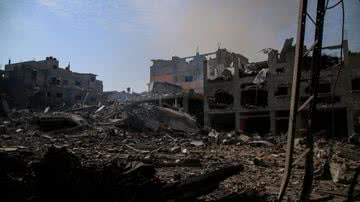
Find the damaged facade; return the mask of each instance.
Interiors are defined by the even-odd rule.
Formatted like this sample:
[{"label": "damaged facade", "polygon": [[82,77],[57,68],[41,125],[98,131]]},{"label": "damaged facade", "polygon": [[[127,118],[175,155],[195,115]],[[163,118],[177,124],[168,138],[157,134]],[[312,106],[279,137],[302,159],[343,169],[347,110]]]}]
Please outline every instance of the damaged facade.
[{"label": "damaged facade", "polygon": [[24,108],[30,107],[35,108],[47,106],[62,107],[72,105],[76,103],[91,104],[97,104],[100,100],[103,89],[102,81],[97,80],[95,74],[89,73],[79,73],[71,71],[69,65],[64,69],[59,67],[59,61],[53,57],[46,57],[46,59],[41,61],[29,61],[11,64],[11,62],[5,66],[4,79],[5,98],[11,107]]},{"label": "damaged facade", "polygon": [[[265,134],[269,133],[276,134],[286,133],[288,126],[289,108],[295,50],[292,39],[287,39],[280,53],[276,50],[268,50],[268,61],[248,63],[247,59],[236,54],[227,52],[220,54],[214,59],[204,62],[204,112],[204,124],[215,128],[227,130],[235,129],[253,133]],[[332,96],[335,81],[338,69],[339,58],[325,55],[323,57],[323,66],[321,70],[321,77],[318,100],[318,118],[317,129],[331,131],[331,122],[335,121],[335,135],[350,135],[355,132],[359,133],[360,99],[360,54],[349,52],[348,42],[344,40],[344,66],[337,82],[336,94]],[[311,77],[309,69],[311,57],[307,56],[305,60],[300,91],[300,107],[311,95],[308,82]],[[307,115],[305,110],[300,113],[299,126],[300,130],[306,128]],[[335,49],[341,46],[333,46],[326,49]],[[334,113],[334,120],[330,117]]]},{"label": "damaged facade", "polygon": [[164,82],[177,85],[181,87],[185,91],[193,90],[198,93],[203,93],[203,67],[202,63],[206,58],[206,56],[214,54],[215,53],[211,53],[201,54],[197,53],[195,56],[191,56],[182,58],[175,56],[170,60],[162,60],[160,59],[152,60],[153,64],[150,68],[150,85],[152,85],[152,82]]}]

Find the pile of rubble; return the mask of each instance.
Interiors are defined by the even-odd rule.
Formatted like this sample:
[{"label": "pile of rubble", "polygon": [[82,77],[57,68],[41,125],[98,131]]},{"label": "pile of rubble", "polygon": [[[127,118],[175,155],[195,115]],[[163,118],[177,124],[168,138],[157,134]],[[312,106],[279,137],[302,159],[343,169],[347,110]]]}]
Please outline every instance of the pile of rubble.
[{"label": "pile of rubble", "polygon": [[[5,166],[0,167],[0,189],[6,193],[4,198],[9,201],[66,201],[71,200],[82,201],[94,199],[104,201],[211,201],[270,201],[277,197],[284,168],[286,148],[284,136],[270,136],[262,137],[256,134],[247,134],[241,131],[221,132],[210,129],[200,129],[193,118],[182,112],[146,104],[126,105],[112,103],[100,106],[76,106],[61,112],[50,112],[36,113],[25,110],[13,112],[1,120],[0,133],[0,164]],[[360,150],[357,146],[339,141],[331,143],[320,138],[315,143],[315,158],[316,177],[313,193],[315,198],[329,196],[337,200],[345,199],[354,172],[360,164]],[[287,196],[289,200],[296,200],[301,187],[304,170],[304,159],[293,163],[294,169]],[[295,158],[299,158],[306,150],[303,140],[300,138],[295,141]],[[331,155],[331,162],[327,161]]]}]

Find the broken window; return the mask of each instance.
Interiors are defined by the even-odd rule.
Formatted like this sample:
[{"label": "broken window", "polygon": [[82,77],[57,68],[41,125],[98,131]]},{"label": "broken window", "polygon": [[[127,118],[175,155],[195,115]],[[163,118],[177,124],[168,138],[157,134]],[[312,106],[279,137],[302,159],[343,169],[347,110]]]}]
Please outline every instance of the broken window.
[{"label": "broken window", "polygon": [[289,87],[287,86],[279,86],[275,92],[275,96],[285,96],[289,95]]},{"label": "broken window", "polygon": [[324,104],[339,103],[341,100],[340,96],[334,96],[332,97],[331,95],[327,95],[323,96],[319,95],[318,99],[317,97],[317,102],[320,103]]},{"label": "broken window", "polygon": [[76,97],[75,95],[75,100],[77,101],[81,101],[82,100],[82,96],[81,95],[77,95]]},{"label": "broken window", "polygon": [[248,133],[258,133],[262,135],[269,133],[270,129],[270,119],[269,112],[255,111],[251,112],[240,113],[240,129]]},{"label": "broken window", "polygon": [[50,76],[50,81],[49,81],[51,85],[60,85],[60,80],[56,78],[58,77],[53,76],[51,78]]},{"label": "broken window", "polygon": [[353,122],[354,128],[354,132],[359,133],[360,133],[360,111],[356,111],[353,115]]},{"label": "broken window", "polygon": [[51,92],[47,92],[47,97],[51,97]]},{"label": "broken window", "polygon": [[95,77],[93,75],[90,79],[91,82],[94,82],[95,81]]},{"label": "broken window", "polygon": [[191,76],[185,76],[185,79],[184,77],[185,82],[189,82],[193,81],[193,76],[189,75]]},{"label": "broken window", "polygon": [[352,80],[352,90],[355,91],[360,91],[360,78],[356,78]]},{"label": "broken window", "polygon": [[287,110],[280,110],[275,112],[275,118],[276,130],[276,134],[284,134],[286,133],[288,129],[289,117],[289,111]]},{"label": "broken window", "polygon": [[63,80],[63,85],[66,86],[68,85],[68,80]]},{"label": "broken window", "polygon": [[[337,103],[341,102],[341,97],[339,96],[334,96],[327,94],[327,95],[322,94],[317,97],[317,102],[323,104],[328,104]],[[302,103],[306,102],[309,98],[310,97],[302,97],[300,98],[301,102]]]},{"label": "broken window", "polygon": [[211,127],[219,131],[231,131],[235,129],[235,114],[233,113],[229,114],[221,114],[211,115],[210,118],[211,123]]},{"label": "broken window", "polygon": [[81,82],[79,81],[75,81],[75,85],[80,87],[81,86]]},{"label": "broken window", "polygon": [[209,107],[213,109],[224,109],[229,107],[233,105],[233,103],[234,99],[232,95],[223,90],[217,90],[214,95],[213,97],[208,97],[208,99]]},{"label": "broken window", "polygon": [[[331,91],[331,84],[329,83],[321,83],[319,84],[318,93],[330,93]],[[309,85],[305,90],[306,94],[312,94],[313,92],[311,87]]]},{"label": "broken window", "polygon": [[285,68],[281,67],[283,68],[276,68],[276,72],[277,74],[284,73],[285,72]]},{"label": "broken window", "polygon": [[331,91],[331,87],[330,83],[320,83],[319,85],[318,92],[321,93],[330,93]]},{"label": "broken window", "polygon": [[209,75],[211,76],[215,76],[215,69],[211,67],[209,69]]},{"label": "broken window", "polygon": [[264,107],[268,105],[268,91],[261,89],[256,88],[254,89],[242,90],[241,93],[241,106],[246,107],[257,107],[259,106]]},{"label": "broken window", "polygon": [[56,77],[51,77],[50,80],[50,84],[51,84],[55,85],[56,83]]},{"label": "broken window", "polygon": [[56,97],[58,98],[62,98],[63,96],[63,94],[61,93],[56,93]]},{"label": "broken window", "polygon": [[37,72],[36,71],[32,71],[32,72],[31,76],[33,81],[36,81],[37,77]]}]

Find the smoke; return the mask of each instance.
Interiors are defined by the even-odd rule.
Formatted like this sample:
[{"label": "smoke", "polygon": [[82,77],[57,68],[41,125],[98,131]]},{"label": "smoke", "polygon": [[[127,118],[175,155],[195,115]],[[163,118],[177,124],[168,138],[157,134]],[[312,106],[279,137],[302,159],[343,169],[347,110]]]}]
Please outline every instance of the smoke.
[{"label": "smoke", "polygon": [[269,0],[228,0],[222,1],[212,0],[180,1],[182,2],[170,1],[157,1],[152,5],[143,1],[137,0],[135,6],[140,10],[148,14],[143,18],[151,31],[151,39],[148,45],[150,49],[158,54],[152,57],[159,57],[159,53],[168,57],[175,55],[186,56],[190,54],[194,54],[197,46],[198,46],[201,52],[208,52],[216,50],[219,43],[222,48],[241,53],[247,56],[251,59],[255,59],[260,55],[259,50],[269,47],[279,49],[285,38],[293,37],[295,33],[297,20],[297,1],[279,0],[267,1]]}]

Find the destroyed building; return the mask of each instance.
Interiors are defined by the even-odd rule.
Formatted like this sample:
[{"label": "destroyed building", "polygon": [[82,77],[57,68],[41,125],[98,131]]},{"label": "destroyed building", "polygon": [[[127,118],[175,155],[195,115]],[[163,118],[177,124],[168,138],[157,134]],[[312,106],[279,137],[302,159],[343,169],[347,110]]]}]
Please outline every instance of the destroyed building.
[{"label": "destroyed building", "polygon": [[176,85],[181,86],[184,91],[192,90],[198,93],[203,93],[203,68],[202,64],[206,57],[215,53],[210,53],[200,54],[197,52],[195,56],[184,57],[182,58],[175,56],[170,60],[166,60],[156,59],[152,60],[153,64],[150,68],[150,86],[152,82],[165,82]]},{"label": "destroyed building", "polygon": [[78,73],[70,70],[70,64],[65,68],[59,67],[59,61],[53,57],[46,57],[46,60],[36,61],[29,61],[17,63],[11,63],[11,61],[5,66],[3,87],[5,92],[5,98],[11,107],[21,108],[25,108],[29,107],[34,108],[50,106],[60,107],[69,106],[76,103],[91,104],[97,104],[100,100],[103,89],[102,81],[96,79],[97,75],[90,73]]},{"label": "destroyed building", "polygon": [[[289,108],[295,50],[292,39],[287,39],[280,53],[276,50],[269,50],[267,61],[251,63],[235,54],[217,54],[217,58],[204,62],[204,124],[218,129],[241,130],[254,133],[265,134],[269,133],[276,134],[286,133],[288,126]],[[360,99],[360,53],[349,52],[348,43],[345,39],[343,43],[344,53],[344,64],[337,80],[339,57],[324,55],[322,60],[321,75],[318,98],[317,131],[324,130],[331,131],[330,126],[334,125],[335,135],[350,135],[355,132],[359,133]],[[300,106],[312,96],[309,87],[311,56],[306,56],[305,61],[305,67],[303,68],[300,91]],[[303,131],[306,126],[307,115],[304,109],[299,115],[299,128]],[[332,50],[341,48],[341,45],[323,48]],[[336,78],[337,79],[336,94],[332,96]],[[336,124],[330,124],[333,120]]]},{"label": "destroyed building", "polygon": [[103,94],[104,100],[111,101],[116,101],[122,103],[126,103],[131,102],[141,97],[141,94],[139,93],[132,92],[132,93],[125,91],[117,92],[119,91],[104,91]]},{"label": "destroyed building", "polygon": [[153,94],[174,94],[179,93],[183,91],[182,87],[171,83],[166,82],[162,82],[154,81],[149,84],[149,92]]}]

